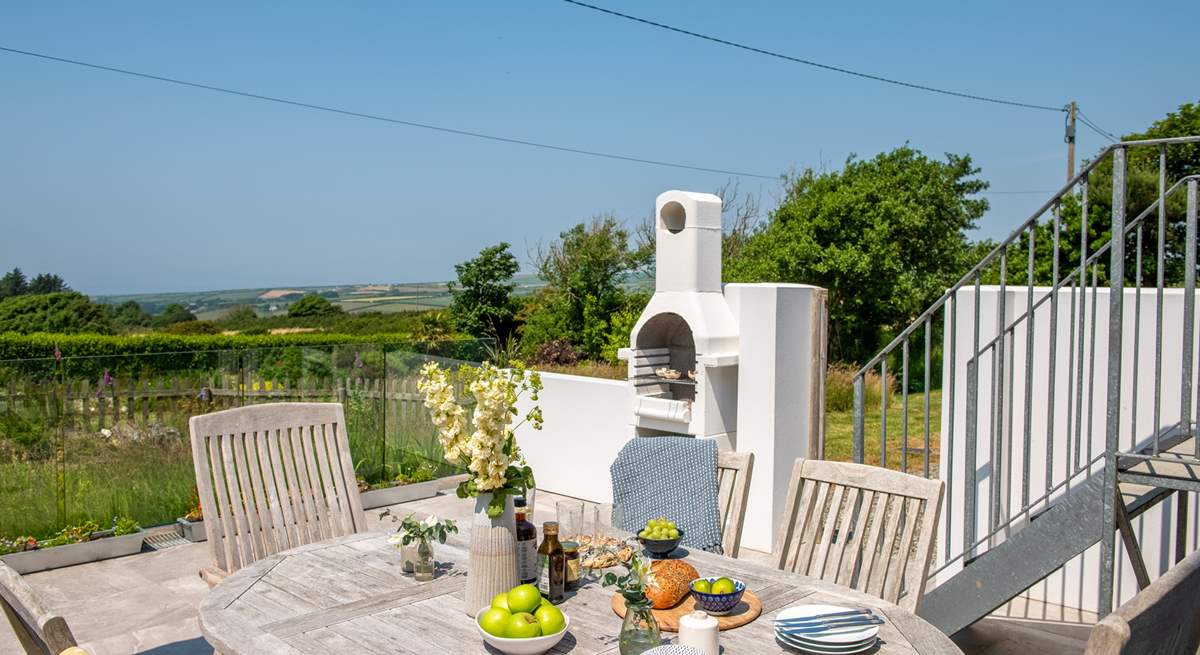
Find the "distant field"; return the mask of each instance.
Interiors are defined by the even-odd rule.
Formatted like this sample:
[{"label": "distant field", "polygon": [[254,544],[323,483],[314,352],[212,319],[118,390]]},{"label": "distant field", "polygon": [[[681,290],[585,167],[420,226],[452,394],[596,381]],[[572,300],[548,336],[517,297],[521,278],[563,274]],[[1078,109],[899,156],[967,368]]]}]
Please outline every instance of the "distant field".
[{"label": "distant field", "polygon": [[[260,297],[273,290],[289,290],[305,294],[320,294],[352,313],[374,312],[391,313],[445,308],[450,304],[451,296],[445,281],[429,282],[407,282],[391,284],[372,283],[322,286],[286,286],[193,292],[101,295],[92,298],[99,302],[115,305],[132,300],[139,303],[149,313],[158,313],[171,304],[179,304],[188,308],[201,320],[217,320],[233,307],[250,305],[261,317],[286,313],[289,304],[295,301],[296,297],[264,299]],[[514,278],[516,295],[527,295],[544,286],[544,282],[532,275],[519,275]]]}]

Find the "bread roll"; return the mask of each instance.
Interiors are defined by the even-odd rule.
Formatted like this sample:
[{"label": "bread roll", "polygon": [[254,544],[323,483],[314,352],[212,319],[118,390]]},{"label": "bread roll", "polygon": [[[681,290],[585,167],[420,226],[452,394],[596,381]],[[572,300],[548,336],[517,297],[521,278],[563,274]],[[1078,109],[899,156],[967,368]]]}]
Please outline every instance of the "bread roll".
[{"label": "bread roll", "polygon": [[673,607],[683,600],[690,592],[690,582],[699,577],[698,571],[691,565],[683,560],[658,560],[651,563],[652,582],[647,589],[646,596],[651,601],[653,609],[665,609]]}]

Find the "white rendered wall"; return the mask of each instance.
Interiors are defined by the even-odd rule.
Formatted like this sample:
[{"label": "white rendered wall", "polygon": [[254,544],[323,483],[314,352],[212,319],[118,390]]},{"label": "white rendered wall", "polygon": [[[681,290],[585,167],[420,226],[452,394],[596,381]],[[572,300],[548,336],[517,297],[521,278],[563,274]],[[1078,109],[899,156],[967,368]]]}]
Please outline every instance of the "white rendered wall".
[{"label": "white rendered wall", "polygon": [[[517,432],[517,441],[534,473],[538,488],[596,502],[612,502],[609,466],[630,436],[628,384],[623,381],[541,372],[544,387],[538,402],[544,414],[544,429],[539,432],[523,425]],[[517,408],[522,415],[532,404],[524,397]]]},{"label": "white rendered wall", "polygon": [[[1059,293],[1054,380],[1049,379],[1050,303],[1046,302],[1035,312],[1030,443],[1030,498],[1036,499],[1046,491],[1047,427],[1053,427],[1052,486],[1066,478],[1068,417],[1071,413],[1071,457],[1074,461],[1079,344],[1078,323],[1072,321],[1072,295],[1068,289]],[[1018,466],[1003,471],[1001,497],[1014,514],[1022,504],[1020,464],[1024,457],[1026,327],[1023,321],[1006,344],[1006,373],[1002,390],[993,384],[993,363],[989,356],[980,357],[979,384],[977,474],[979,507],[976,538],[986,535],[991,482],[990,446],[994,391],[1004,391],[1002,440],[1005,458]],[[963,552],[967,363],[972,355],[972,327],[975,295],[972,287],[956,294],[957,334],[954,413],[950,413],[950,386],[942,388],[941,462],[950,462],[949,419],[953,416],[953,466],[941,465],[941,479],[953,478],[938,534],[943,543],[949,522],[950,546],[940,543],[937,550],[940,559]],[[1134,360],[1136,291],[1124,292],[1121,427],[1121,446],[1127,449],[1134,434],[1139,440],[1154,432],[1154,396],[1155,290],[1142,290],[1136,387]],[[1105,441],[1106,384],[1108,360],[1109,291],[1101,288],[1095,296],[1095,330],[1093,339],[1091,315],[1094,295],[1087,293],[1084,351],[1083,422],[1079,434],[1081,463],[1103,452]],[[1028,591],[1027,597],[1066,607],[1094,611],[1097,603],[1099,548],[1098,544]],[[1182,335],[1182,290],[1164,290],[1163,346],[1160,426],[1179,421]],[[1172,497],[1133,521],[1152,580],[1165,571],[1173,561],[1172,522],[1177,502]],[[980,299],[980,343],[985,344],[995,337],[999,287],[982,287]],[[1133,572],[1118,538],[1117,602],[1128,600],[1137,590]],[[1008,287],[1005,293],[1004,325],[1008,325],[1027,311],[1027,289]],[[950,304],[946,309],[943,376],[948,380],[950,357]],[[1193,498],[1189,523],[1188,548],[1197,548],[1197,504]],[[1034,288],[1034,302],[1048,294],[1047,288]],[[1089,374],[1090,351],[1095,346],[1094,373]],[[1049,402],[1051,384],[1054,390],[1053,408]],[[943,578],[957,570],[956,566],[944,573]]]},{"label": "white rendered wall", "polygon": [[724,291],[740,329],[738,380],[738,423],[734,451],[754,453],[755,458],[741,546],[760,551],[771,551],[787,493],[787,488],[795,458],[819,457],[824,436],[824,379],[826,364],[826,289],[804,285],[782,284],[728,284]]}]

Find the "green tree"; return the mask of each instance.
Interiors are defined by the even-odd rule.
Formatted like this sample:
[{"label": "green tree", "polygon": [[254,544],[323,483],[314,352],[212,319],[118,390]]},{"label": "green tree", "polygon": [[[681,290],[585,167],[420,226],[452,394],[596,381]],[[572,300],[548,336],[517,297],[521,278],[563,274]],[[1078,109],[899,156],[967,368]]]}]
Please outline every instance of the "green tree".
[{"label": "green tree", "polygon": [[[1088,176],[1088,193],[1087,248],[1085,253],[1080,249],[1083,229],[1082,191],[1066,197],[1059,208],[1059,244],[1058,259],[1060,279],[1078,268],[1085,257],[1093,254],[1108,242],[1112,217],[1112,161],[1110,156],[1096,166]],[[1158,197],[1159,149],[1154,147],[1134,147],[1127,150],[1126,201],[1127,221],[1131,221],[1156,203]],[[1166,202],[1166,222],[1164,234],[1164,278],[1166,285],[1182,285],[1184,270],[1186,200],[1183,193],[1178,193]],[[1153,123],[1144,131],[1123,135],[1125,141],[1200,135],[1200,103],[1187,103]],[[1034,239],[1035,255],[1035,284],[1050,285],[1053,280],[1054,215],[1048,213],[1039,223]],[[1166,182],[1168,187],[1184,176],[1200,173],[1200,144],[1170,145],[1166,151]],[[1155,210],[1141,222],[1142,252],[1142,284],[1153,284],[1157,277],[1158,220]],[[1136,282],[1136,230],[1127,243],[1126,280],[1129,285]],[[1023,236],[1009,251],[1010,262],[1016,257],[1025,263],[1029,237]],[[1103,255],[1097,259],[1096,273],[1098,282],[1104,285],[1108,280],[1108,256]],[[1024,264],[1014,268],[1010,265],[1010,282],[1022,283],[1027,281]],[[999,279],[994,269],[986,277],[989,282]],[[1085,273],[1090,283],[1091,267]]]},{"label": "green tree", "polygon": [[259,322],[259,318],[257,313],[252,306],[244,305],[240,305],[232,308],[222,315],[219,320],[220,324],[226,327],[237,330],[245,330],[256,326]]},{"label": "green tree", "polygon": [[512,295],[515,285],[511,280],[519,269],[519,263],[510,250],[510,243],[502,243],[482,249],[476,257],[455,265],[457,281],[447,284],[452,297],[450,313],[456,328],[475,337],[493,337],[503,343],[507,343],[516,326],[515,320],[516,310]]},{"label": "green tree", "polygon": [[288,309],[288,317],[327,317],[343,314],[344,310],[339,306],[332,303],[327,299],[316,294],[309,294],[291,304]]},{"label": "green tree", "polygon": [[112,334],[114,330],[107,306],[91,302],[87,296],[72,291],[37,295],[25,295],[7,298],[0,302],[0,333],[15,332],[27,334],[35,332]]},{"label": "green tree", "polygon": [[0,300],[11,297],[22,295],[28,293],[28,282],[23,272],[19,268],[15,268],[0,278]]},{"label": "green tree", "polygon": [[112,320],[117,327],[125,329],[140,327],[146,327],[152,324],[153,317],[142,308],[140,304],[133,300],[128,300],[117,306],[113,311]]},{"label": "green tree", "polygon": [[54,293],[71,290],[62,278],[56,274],[42,273],[37,275],[29,282],[28,289],[28,293],[33,294],[39,294]]},{"label": "green tree", "polygon": [[860,362],[874,354],[887,333],[900,329],[923,310],[966,270],[972,249],[966,234],[989,206],[986,200],[972,197],[989,186],[977,174],[969,156],[947,154],[944,161],[932,159],[906,145],[864,161],[850,157],[841,171],[821,172],[808,169],[790,179],[781,205],[770,214],[768,221],[741,244],[740,253],[725,263],[726,279],[741,282],[795,282],[815,284],[829,289],[830,356],[834,361]]},{"label": "green tree", "polygon": [[613,216],[599,216],[586,223],[581,223],[560,234],[560,239],[544,249],[539,248],[534,257],[539,275],[547,284],[530,306],[522,336],[523,346],[527,351],[542,343],[558,338],[566,338],[590,359],[600,358],[608,339],[611,318],[623,305],[625,297],[621,284],[628,273],[642,262],[640,250],[631,249],[630,234]]},{"label": "green tree", "polygon": [[164,308],[162,312],[153,318],[152,324],[156,327],[163,327],[177,323],[197,320],[195,315],[181,304],[173,303]]}]

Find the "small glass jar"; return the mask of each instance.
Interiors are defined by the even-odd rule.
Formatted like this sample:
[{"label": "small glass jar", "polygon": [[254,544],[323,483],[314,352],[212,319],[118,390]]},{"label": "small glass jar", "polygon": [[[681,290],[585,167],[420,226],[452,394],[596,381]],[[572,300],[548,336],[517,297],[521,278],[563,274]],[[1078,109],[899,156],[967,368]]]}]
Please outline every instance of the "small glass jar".
[{"label": "small glass jar", "polygon": [[577,589],[581,583],[580,552],[580,545],[574,541],[561,541],[566,561],[566,577],[565,586],[566,590],[571,591]]},{"label": "small glass jar", "polygon": [[659,628],[651,610],[651,604],[644,594],[624,594],[626,610],[619,636],[619,655],[638,655],[661,645],[662,640]]},{"label": "small glass jar", "polygon": [[418,540],[415,559],[413,560],[414,574],[415,580],[419,582],[427,582],[433,580],[435,565],[432,543],[427,539],[423,539]]}]

